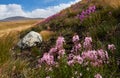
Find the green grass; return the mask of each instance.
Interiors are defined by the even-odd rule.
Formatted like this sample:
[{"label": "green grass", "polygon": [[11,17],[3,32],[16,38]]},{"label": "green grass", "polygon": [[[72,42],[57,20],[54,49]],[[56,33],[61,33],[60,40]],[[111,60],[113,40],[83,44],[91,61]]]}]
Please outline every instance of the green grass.
[{"label": "green grass", "polygon": [[[0,40],[1,41],[0,44],[0,65],[5,62],[9,59],[11,58],[11,52],[10,54],[11,50],[15,44],[16,40],[17,40],[17,36],[15,35],[10,35],[14,33],[11,33],[6,36],[1,37]],[[16,37],[15,38],[15,36],[16,36]]]}]

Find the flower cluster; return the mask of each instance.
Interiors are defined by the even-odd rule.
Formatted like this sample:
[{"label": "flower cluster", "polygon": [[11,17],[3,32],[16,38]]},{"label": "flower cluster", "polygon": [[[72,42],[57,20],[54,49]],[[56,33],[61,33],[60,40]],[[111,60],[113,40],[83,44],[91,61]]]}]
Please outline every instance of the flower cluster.
[{"label": "flower cluster", "polygon": [[[73,66],[75,64],[81,64],[79,65],[83,64],[83,66],[89,65],[89,64],[93,66],[99,67],[106,63],[109,63],[108,59],[109,60],[108,52],[102,49],[100,49],[96,50],[92,49],[92,38],[90,37],[85,37],[83,44],[82,46],[79,41],[79,36],[76,34],[75,34],[72,39],[72,41],[74,44],[74,45],[71,51],[67,56],[67,63],[69,66]],[[46,63],[48,65],[54,65],[58,62],[54,60],[58,59],[62,58],[61,57],[65,55],[65,50],[63,46],[65,42],[65,40],[63,36],[59,36],[56,41],[55,47],[52,47],[49,51],[48,53],[44,53],[43,57],[39,60],[39,63]],[[111,50],[115,49],[115,47],[112,43],[111,45],[108,45],[108,49]],[[82,48],[83,46],[83,50]]]},{"label": "flower cluster", "polygon": [[79,42],[79,36],[76,34],[75,34],[72,39],[72,40],[74,44],[73,48],[72,48],[71,52],[75,54],[79,54],[77,53],[79,52],[81,48],[81,44]]},{"label": "flower cluster", "polygon": [[[65,55],[65,50],[63,46],[65,42],[65,41],[64,37],[60,35],[57,39],[56,42],[55,46],[50,49],[49,52],[43,54],[43,57],[38,60],[38,61],[41,67],[43,63],[44,64],[47,65],[46,69],[44,70],[48,72],[50,71],[54,71],[53,67],[59,68],[63,63],[60,62],[64,61],[65,63],[63,64],[68,64],[64,66],[73,67],[77,66],[84,67],[85,67],[87,71],[88,71],[92,70],[90,69],[91,65],[93,67],[101,67],[105,64],[108,64],[109,63],[109,59],[108,52],[106,50],[100,49],[96,49],[96,50],[92,48],[92,38],[90,37],[85,37],[83,44],[82,46],[79,41],[80,40],[78,35],[76,34],[75,34],[72,39],[73,44],[74,44],[72,49],[71,52]],[[75,75],[77,77],[81,77],[83,76],[82,73],[75,70],[74,76]],[[108,47],[108,49],[114,51],[112,50],[116,49],[114,44],[109,44]],[[102,76],[98,73],[94,75],[94,78],[102,78]],[[45,77],[48,78],[50,78],[50,76]],[[61,57],[66,56],[63,58]],[[66,60],[63,60],[64,59]]]},{"label": "flower cluster", "polygon": [[[75,55],[77,56],[73,55],[71,60],[70,60],[66,63],[70,66],[74,65],[75,63],[82,64],[83,62],[83,58],[79,55]],[[69,55],[69,60],[71,58]]]},{"label": "flower cluster", "polygon": [[84,10],[80,13],[82,14],[78,14],[77,17],[78,18],[82,21],[92,13],[94,13],[96,9],[96,6],[90,6],[89,8],[84,11]]},{"label": "flower cluster", "polygon": [[83,48],[84,46],[85,50],[88,50],[92,49],[92,44],[91,44],[92,42],[92,38],[90,37],[85,37],[84,43],[83,44]]},{"label": "flower cluster", "polygon": [[37,61],[41,64],[44,63],[45,63],[49,65],[54,65],[55,64],[53,55],[51,55],[48,53],[44,53],[43,57]]},{"label": "flower cluster", "polygon": [[88,62],[89,61],[92,66],[100,66],[104,64],[105,63],[107,63],[109,58],[108,55],[107,51],[105,51],[101,49],[99,50],[95,51],[97,50],[92,50],[88,51],[90,50],[83,52],[82,51],[82,55],[81,53],[83,59],[84,59],[85,62]]},{"label": "flower cluster", "polygon": [[[84,50],[85,49],[82,53],[80,57],[80,55],[77,55],[77,58],[79,56],[80,59],[78,63],[78,60],[77,63],[81,64],[83,62],[87,64],[89,63],[93,66],[100,66],[104,64],[104,63],[108,63],[108,58],[109,60],[108,53],[108,52],[103,50],[103,49],[96,50],[92,50],[92,38],[90,37],[85,37],[85,39],[83,45]],[[79,45],[79,37],[80,36],[77,35],[73,36],[73,40],[72,40],[74,44],[74,47],[73,49],[72,50],[71,54],[68,55],[68,63],[67,61],[68,65],[72,65],[76,63],[77,62],[73,59],[76,57],[76,55],[74,55],[75,53],[74,52],[78,51],[79,53],[78,49],[82,48],[80,44],[80,46],[81,47],[77,48],[75,46],[77,46],[78,43]]]},{"label": "flower cluster", "polygon": [[60,35],[56,41],[56,48],[59,50],[63,49],[63,43],[65,43],[64,37],[61,36]]},{"label": "flower cluster", "polygon": [[41,64],[41,63],[45,63],[49,65],[55,65],[55,62],[54,59],[55,61],[54,56],[58,55],[57,56],[57,58],[60,59],[62,55],[63,56],[65,53],[65,49],[63,47],[63,43],[65,43],[64,37],[61,36],[60,35],[56,41],[56,46],[51,48],[48,53],[44,53],[43,57],[41,59],[40,58],[38,62]]}]

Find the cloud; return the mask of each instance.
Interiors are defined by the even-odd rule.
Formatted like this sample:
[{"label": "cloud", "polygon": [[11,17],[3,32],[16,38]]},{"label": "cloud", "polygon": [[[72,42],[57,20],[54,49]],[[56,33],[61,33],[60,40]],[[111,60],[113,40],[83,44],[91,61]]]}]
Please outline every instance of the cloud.
[{"label": "cloud", "polygon": [[16,4],[9,4],[7,5],[0,5],[0,19],[6,18],[6,17],[19,16],[27,16],[25,12],[23,11],[21,6]]},{"label": "cloud", "polygon": [[44,9],[40,9],[42,8],[38,9],[40,8],[34,10],[30,12],[27,12],[23,10],[21,5],[15,4],[1,5],[0,6],[0,19],[3,19],[8,17],[17,16],[22,16],[34,18],[40,18],[38,17],[45,18],[54,14],[62,10],[63,9],[64,9],[71,6],[73,4],[81,0],[74,0],[76,1],[72,1],[68,3],[62,3],[56,6],[51,6]]}]

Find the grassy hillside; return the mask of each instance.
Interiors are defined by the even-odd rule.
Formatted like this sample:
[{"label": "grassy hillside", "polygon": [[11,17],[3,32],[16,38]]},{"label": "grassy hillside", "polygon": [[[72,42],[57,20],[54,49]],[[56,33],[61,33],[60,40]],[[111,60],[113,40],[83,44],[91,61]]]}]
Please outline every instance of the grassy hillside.
[{"label": "grassy hillside", "polygon": [[21,20],[19,21],[11,21],[5,22],[1,21],[0,24],[0,30],[2,30],[12,28],[23,26],[31,25],[36,23],[36,22],[40,20]]},{"label": "grassy hillside", "polygon": [[[68,39],[67,41],[69,41],[69,35],[71,38],[72,36],[76,31],[78,33],[82,40],[89,32],[89,35],[96,41],[93,43],[99,43],[97,44],[96,44],[96,48],[100,46],[100,44],[102,44],[101,46],[106,46],[107,43],[114,43],[116,46],[118,51],[117,51],[119,54],[120,47],[119,49],[120,44],[119,39],[120,41],[119,33],[120,35],[120,25],[119,27],[120,19],[120,1],[116,0],[91,0],[91,2],[87,2],[87,0],[84,0],[82,1],[71,6],[71,7],[64,10],[59,13],[52,16],[48,18],[41,24],[32,29],[39,32],[42,30],[45,30],[49,25],[51,29],[51,30],[55,32],[57,36],[58,35],[60,34],[58,33],[62,33],[65,38]],[[81,12],[86,10],[91,6],[96,6],[96,11],[90,14],[85,16],[81,22],[81,18],[77,16],[81,14]]]},{"label": "grassy hillside", "polygon": [[[20,33],[21,37],[22,37],[27,33],[32,30],[36,31],[43,34],[45,40],[43,41],[40,47],[34,47],[30,49],[32,50],[26,50],[22,52],[18,49],[13,47],[19,39],[16,33],[14,36],[9,35],[3,38],[5,39],[1,38],[0,49],[0,78],[119,78],[120,76],[120,67],[118,59],[120,56],[120,23],[120,1],[118,0],[92,0],[88,1],[86,0],[82,0],[82,1],[73,5],[69,8],[67,8],[63,10],[59,13],[49,17],[46,19],[41,23],[36,24],[36,26],[30,29]],[[79,36],[80,38],[81,39],[75,42],[71,39],[76,32]],[[56,44],[59,42],[58,38],[60,37],[61,39],[60,35],[63,35],[62,39],[65,39],[65,44]],[[116,45],[111,48],[107,46],[111,44]],[[78,49],[76,50],[76,44]],[[84,44],[87,43],[87,46]],[[49,30],[47,30],[48,28],[49,26]],[[57,50],[56,52],[56,48],[57,46]],[[88,39],[88,41],[85,40]]]},{"label": "grassy hillside", "polygon": [[6,34],[9,34],[10,32],[14,32],[18,33],[24,30],[28,29],[32,27],[39,22],[43,21],[41,20],[43,19],[36,19],[32,20],[33,19],[29,20],[23,20],[9,21],[0,21],[0,37],[1,37]]}]

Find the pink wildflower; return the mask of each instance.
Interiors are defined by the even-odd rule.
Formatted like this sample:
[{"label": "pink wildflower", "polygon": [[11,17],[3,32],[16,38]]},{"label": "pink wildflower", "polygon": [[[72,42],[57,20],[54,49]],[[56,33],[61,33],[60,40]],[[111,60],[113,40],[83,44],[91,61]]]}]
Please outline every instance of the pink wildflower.
[{"label": "pink wildflower", "polygon": [[71,52],[77,54],[78,54],[78,50],[79,52],[81,48],[81,44],[79,43],[77,44],[75,44],[72,49]]},{"label": "pink wildflower", "polygon": [[112,51],[116,49],[115,45],[113,44],[109,44],[108,46],[108,50],[111,50]]},{"label": "pink wildflower", "polygon": [[81,55],[76,55],[78,56],[74,56],[73,60],[78,63],[81,64],[83,63],[83,61],[82,57],[79,56]]},{"label": "pink wildflower", "polygon": [[48,53],[44,53],[43,57],[40,59],[39,63],[45,63],[49,65],[54,65],[55,61],[54,63],[54,57]]},{"label": "pink wildflower", "polygon": [[70,66],[73,66],[75,62],[73,61],[75,60],[70,60],[66,63]]},{"label": "pink wildflower", "polygon": [[72,53],[68,55],[68,60],[72,60],[74,56],[74,53],[73,55]]},{"label": "pink wildflower", "polygon": [[98,59],[96,58],[98,58],[95,50],[90,50],[92,51],[82,52],[82,57],[83,59],[87,59],[93,61]]},{"label": "pink wildflower", "polygon": [[95,75],[94,78],[102,78],[102,77],[99,73]]},{"label": "pink wildflower", "polygon": [[58,54],[61,56],[65,54],[65,49],[62,49],[58,51]]},{"label": "pink wildflower", "polygon": [[81,55],[74,56],[73,54],[72,56],[68,62],[67,61],[68,66],[69,64],[70,66],[76,64],[74,63],[82,64],[83,62],[83,58],[79,56]]},{"label": "pink wildflower", "polygon": [[105,51],[101,49],[97,51],[97,55],[99,56],[99,59],[106,60],[108,60],[109,59],[107,51]]},{"label": "pink wildflower", "polygon": [[89,52],[82,52],[82,54],[81,54],[83,59],[85,59],[89,56],[88,53]]},{"label": "pink wildflower", "polygon": [[80,43],[75,45],[75,50],[77,51],[81,49],[81,44]]},{"label": "pink wildflower", "polygon": [[92,42],[92,38],[90,37],[85,37],[85,42],[90,43]]},{"label": "pink wildflower", "polygon": [[90,50],[92,51],[88,51],[87,54],[86,58],[92,61],[98,60],[97,59],[96,51],[94,50]]},{"label": "pink wildflower", "polygon": [[65,42],[64,37],[61,36],[57,38],[59,39],[56,40],[56,48],[58,49],[62,49],[63,47],[63,43]]},{"label": "pink wildflower", "polygon": [[51,54],[55,54],[53,53],[57,52],[57,48],[51,48],[49,52]]},{"label": "pink wildflower", "polygon": [[105,55],[107,60],[109,59],[108,53],[109,52],[105,51]]},{"label": "pink wildflower", "polygon": [[72,39],[72,40],[74,44],[74,45],[71,51],[72,53],[76,53],[77,55],[77,53],[81,48],[81,44],[79,42],[79,36],[75,33]]},{"label": "pink wildflower", "polygon": [[82,15],[86,15],[87,14],[86,11],[83,10],[81,14]]},{"label": "pink wildflower", "polygon": [[90,62],[91,65],[96,67],[97,66],[100,64],[96,61],[94,62]]},{"label": "pink wildflower", "polygon": [[50,78],[50,76],[45,77],[48,78]]},{"label": "pink wildflower", "polygon": [[92,41],[92,38],[90,37],[85,37],[85,42],[84,40],[83,46],[86,50],[90,50],[92,47],[92,43],[91,45]]},{"label": "pink wildflower", "polygon": [[72,40],[74,43],[79,41],[79,36],[78,35],[74,35]]},{"label": "pink wildflower", "polygon": [[77,16],[81,21],[81,22],[92,13],[94,13],[96,9],[96,6],[89,6],[91,7],[87,7],[89,8],[84,11],[84,10],[80,13],[82,14],[78,14]]},{"label": "pink wildflower", "polygon": [[105,59],[106,57],[105,56],[105,52],[101,49],[97,51],[97,53],[100,59]]}]

